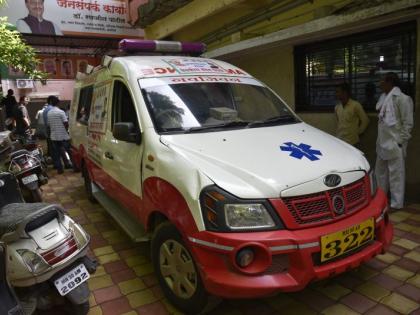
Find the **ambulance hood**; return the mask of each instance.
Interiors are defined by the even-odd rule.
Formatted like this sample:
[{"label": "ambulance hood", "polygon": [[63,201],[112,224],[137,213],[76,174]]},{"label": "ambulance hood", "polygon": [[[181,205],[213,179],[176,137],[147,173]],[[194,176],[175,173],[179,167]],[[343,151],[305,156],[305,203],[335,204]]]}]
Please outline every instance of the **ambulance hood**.
[{"label": "ambulance hood", "polygon": [[278,198],[283,190],[311,181],[331,173],[347,172],[364,170],[369,171],[369,165],[360,151],[345,143],[327,134],[304,123],[299,123],[278,126],[187,134],[165,135],[161,137],[161,141],[177,153],[181,155],[191,164],[207,176],[219,187],[240,198]]}]

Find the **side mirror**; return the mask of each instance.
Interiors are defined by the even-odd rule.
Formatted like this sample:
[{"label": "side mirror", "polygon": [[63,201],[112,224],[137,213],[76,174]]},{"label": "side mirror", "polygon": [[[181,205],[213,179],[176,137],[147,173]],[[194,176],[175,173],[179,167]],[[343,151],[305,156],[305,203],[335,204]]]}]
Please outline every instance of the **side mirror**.
[{"label": "side mirror", "polygon": [[122,122],[118,123],[115,123],[113,127],[113,135],[115,139],[123,141],[132,143],[136,143],[138,145],[142,144],[141,143],[141,136],[140,132],[136,131],[136,129],[133,123],[129,122]]}]

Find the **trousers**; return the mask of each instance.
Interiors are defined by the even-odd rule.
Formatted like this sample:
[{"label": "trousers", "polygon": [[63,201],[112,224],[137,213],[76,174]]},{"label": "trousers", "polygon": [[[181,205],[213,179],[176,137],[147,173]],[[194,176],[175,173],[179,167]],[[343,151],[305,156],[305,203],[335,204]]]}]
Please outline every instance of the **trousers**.
[{"label": "trousers", "polygon": [[[58,171],[62,171],[63,170],[63,166],[61,160],[62,154],[63,151],[67,153],[70,159],[70,163],[72,160],[70,141],[66,140],[62,140],[64,141],[51,141],[52,145],[52,157],[54,165],[54,166]],[[63,160],[67,162],[67,159]]]},{"label": "trousers", "polygon": [[392,208],[399,209],[403,208],[404,204],[405,184],[405,157],[402,149],[401,154],[396,158],[388,160],[384,160],[378,154],[375,167],[375,173],[379,187],[386,193],[390,192],[391,199],[390,201],[390,205]]}]

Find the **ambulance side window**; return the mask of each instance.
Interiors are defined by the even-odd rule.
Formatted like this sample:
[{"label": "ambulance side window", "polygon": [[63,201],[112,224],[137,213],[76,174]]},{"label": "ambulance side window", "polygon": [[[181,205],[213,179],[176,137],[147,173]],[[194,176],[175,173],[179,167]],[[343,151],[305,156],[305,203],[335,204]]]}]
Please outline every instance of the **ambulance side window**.
[{"label": "ambulance side window", "polygon": [[124,122],[132,122],[138,132],[139,130],[139,125],[137,119],[137,115],[135,109],[134,103],[130,93],[128,89],[122,81],[114,81],[114,86],[112,102],[112,110],[111,131],[115,123]]},{"label": "ambulance side window", "polygon": [[83,124],[87,124],[89,118],[91,105],[92,101],[93,91],[93,86],[89,86],[81,89],[80,93],[78,106],[76,120]]}]

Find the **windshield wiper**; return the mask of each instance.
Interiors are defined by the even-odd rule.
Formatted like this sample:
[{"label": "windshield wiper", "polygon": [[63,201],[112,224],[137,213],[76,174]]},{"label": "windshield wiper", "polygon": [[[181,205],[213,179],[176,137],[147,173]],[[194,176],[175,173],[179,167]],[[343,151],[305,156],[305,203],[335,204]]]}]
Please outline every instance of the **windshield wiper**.
[{"label": "windshield wiper", "polygon": [[172,127],[168,128],[160,128],[160,130],[158,131],[166,133],[167,132],[171,133],[174,132],[178,133],[179,132],[184,132],[189,129],[187,129],[180,127]]},{"label": "windshield wiper", "polygon": [[222,124],[212,125],[202,126],[192,127],[185,130],[185,133],[191,133],[203,131],[207,130],[224,128],[235,127],[245,127],[249,125],[251,123],[248,121],[231,121]]},{"label": "windshield wiper", "polygon": [[235,127],[241,127],[252,128],[254,127],[268,125],[281,123],[296,122],[295,116],[289,114],[285,115],[279,116],[269,118],[265,120],[257,121],[230,121],[225,123],[213,125],[198,126],[194,127],[186,128],[179,127],[171,128],[162,128],[162,132],[169,132],[192,133],[196,133],[204,131],[211,130]]},{"label": "windshield wiper", "polygon": [[297,122],[296,117],[290,114],[284,114],[286,115],[277,116],[266,119],[265,120],[255,121],[248,124],[248,128],[252,128],[252,127],[268,125],[280,123],[282,123]]}]

